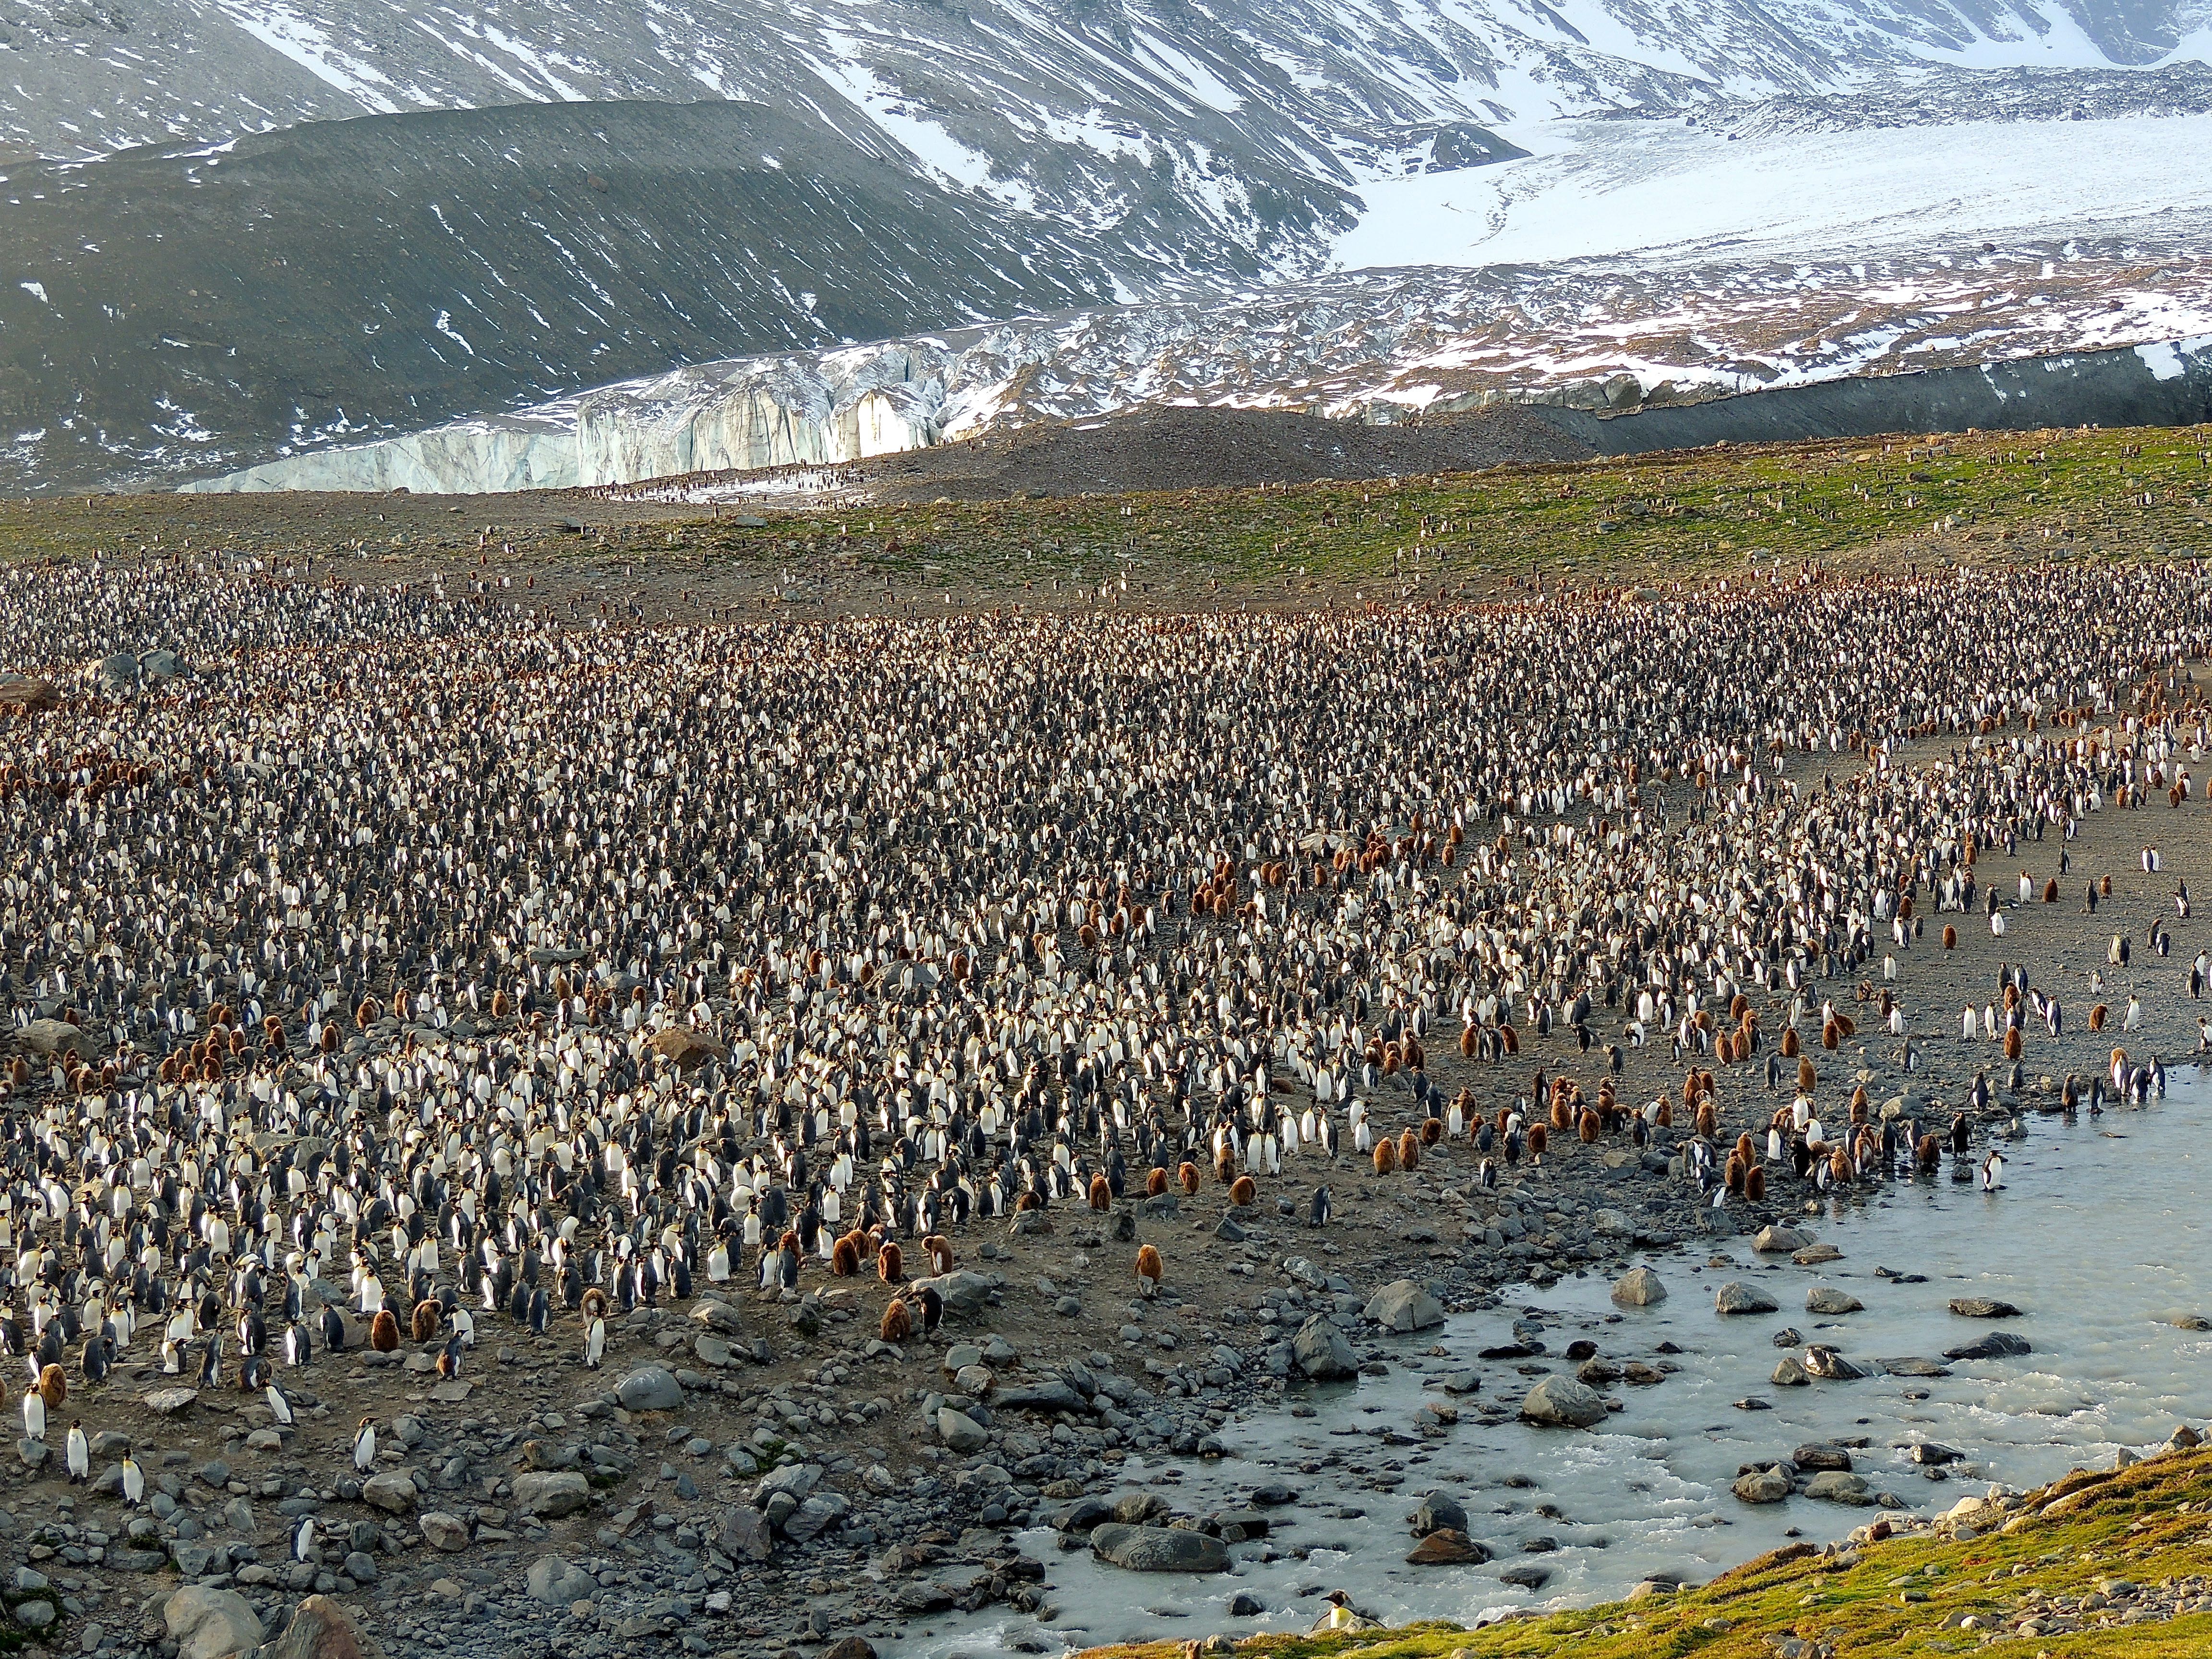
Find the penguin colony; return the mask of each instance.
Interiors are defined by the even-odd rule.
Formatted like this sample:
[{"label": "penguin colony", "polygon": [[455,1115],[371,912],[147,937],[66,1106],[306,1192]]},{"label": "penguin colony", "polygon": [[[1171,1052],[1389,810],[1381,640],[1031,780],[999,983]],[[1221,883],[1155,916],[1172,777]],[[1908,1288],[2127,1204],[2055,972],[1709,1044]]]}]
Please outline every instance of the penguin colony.
[{"label": "penguin colony", "polygon": [[[1815,1064],[1868,1024],[1912,1042],[1894,966],[2001,914],[1978,872],[2105,810],[2191,807],[2208,722],[2187,672],[2203,653],[2212,580],[2188,566],[1842,583],[1813,580],[1638,604],[1608,597],[1461,611],[579,629],[442,592],[81,568],[0,577],[12,637],[81,664],[122,636],[172,644],[203,672],[120,702],[79,690],[0,724],[0,982],[17,1025],[0,1123],[0,1341],[29,1366],[26,1431],[119,1363],[267,1393],[331,1346],[434,1345],[450,1377],[486,1328],[568,1329],[579,1368],[603,1363],[611,1320],[715,1285],[788,1294],[841,1276],[872,1286],[885,1341],[934,1328],[964,1234],[1022,1212],[1206,1189],[1328,1224],[1334,1182],[1413,1170],[1441,1142],[1470,1148],[1486,1182],[1558,1141],[1678,1139],[1709,1202],[1758,1201],[1778,1182],[1862,1183],[1969,1155],[1972,1126],[1884,1122]],[[1960,1030],[2019,1068],[2026,1045],[2063,1030],[2057,996],[2011,968]],[[2150,1093],[2163,1067],[2118,1050],[2067,1103]],[[1174,1245],[1127,1239],[1116,1273],[1147,1299],[1175,1282]],[[1638,1101],[1619,1093],[1624,1048],[1666,1048],[1680,1084]],[[1721,1084],[1786,1095],[1760,1133],[1720,1131]],[[2087,616],[2130,645],[2099,657],[2071,647]]]}]

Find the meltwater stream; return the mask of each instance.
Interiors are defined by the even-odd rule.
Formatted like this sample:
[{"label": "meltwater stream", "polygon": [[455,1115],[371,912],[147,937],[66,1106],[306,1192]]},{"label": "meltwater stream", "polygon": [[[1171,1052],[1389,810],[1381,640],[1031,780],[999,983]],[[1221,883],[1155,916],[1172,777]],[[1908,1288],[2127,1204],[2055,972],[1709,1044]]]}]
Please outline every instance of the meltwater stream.
[{"label": "meltwater stream", "polygon": [[[1655,1572],[1698,1582],[1784,1541],[1792,1528],[1814,1541],[1838,1537],[1876,1512],[1806,1499],[1754,1509],[1729,1492],[1741,1464],[1784,1457],[1807,1441],[1859,1442],[1857,1471],[1916,1510],[1944,1507],[1992,1481],[2023,1487],[2154,1442],[2212,1410],[2212,1337],[2173,1322],[2212,1310],[2204,1273],[2212,1081],[2177,1076],[2170,1097],[2146,1109],[2067,1121],[2028,1115],[2024,1138],[2006,1143],[2005,1191],[1990,1195],[1948,1177],[1887,1184],[1875,1197],[1802,1221],[1844,1257],[1818,1268],[1755,1255],[1741,1236],[1647,1258],[1670,1293],[1655,1308],[1614,1309],[1607,1273],[1507,1290],[1501,1306],[1397,1341],[1389,1376],[1291,1390],[1285,1407],[1231,1423],[1220,1432],[1231,1454],[1218,1460],[1129,1460],[1115,1490],[1158,1489],[1186,1513],[1237,1506],[1261,1484],[1287,1484],[1298,1502],[1271,1511],[1273,1536],[1236,1547],[1233,1572],[1202,1577],[1123,1572],[1037,1528],[1019,1541],[1044,1561],[1059,1616],[1049,1626],[996,1611],[908,1628],[908,1654],[970,1654],[1310,1626],[1334,1588],[1386,1622],[1443,1617],[1469,1624],[1515,1608],[1613,1600]],[[1571,1371],[1563,1351],[1582,1337],[1614,1362],[1660,1361],[1680,1367],[1656,1387],[1611,1386],[1626,1407],[1591,1432],[1476,1423],[1478,1412],[1512,1411],[1532,1381],[1521,1364]],[[1480,1566],[1409,1567],[1407,1514],[1430,1490],[1455,1498],[1497,1559]],[[1788,1326],[1876,1371],[1866,1380],[1772,1387],[1776,1334]],[[1998,1328],[2033,1343],[2026,1357],[1945,1364],[1948,1376],[1894,1377],[1871,1362],[1907,1356],[1931,1359]],[[1731,1278],[1759,1285],[1780,1305],[1777,1315],[1723,1317],[1713,1312],[1713,1291]],[[1544,1324],[1542,1360],[1480,1361],[1532,1311]],[[2024,1316],[1996,1326],[1947,1311],[1960,1295],[2009,1300]],[[1827,1319],[1805,1312],[1807,1291],[1822,1284],[1857,1296],[1865,1311]],[[1419,1437],[1416,1414],[1433,1399],[1458,1405],[1462,1421],[1440,1439]],[[1923,1440],[1965,1453],[1939,1481],[1906,1457]],[[1477,1394],[1446,1396],[1424,1379],[1472,1367],[1481,1375]],[[1533,1565],[1550,1575],[1534,1591],[1503,1582],[1506,1570]],[[1259,1616],[1231,1617],[1231,1601],[1248,1592],[1266,1607]]]}]

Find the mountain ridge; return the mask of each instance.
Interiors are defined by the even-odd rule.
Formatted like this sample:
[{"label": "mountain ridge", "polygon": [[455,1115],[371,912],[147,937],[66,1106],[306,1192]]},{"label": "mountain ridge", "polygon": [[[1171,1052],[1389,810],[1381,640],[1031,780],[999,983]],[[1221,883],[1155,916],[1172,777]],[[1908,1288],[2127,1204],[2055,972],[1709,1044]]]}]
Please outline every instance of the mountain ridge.
[{"label": "mountain ridge", "polygon": [[[210,473],[476,417],[523,428],[459,465],[471,479],[535,478],[543,401],[763,354],[800,361],[711,433],[686,425],[677,459],[721,465],[811,459],[810,446],[926,441],[963,416],[950,386],[902,369],[848,400],[808,366],[817,355],[981,325],[1086,315],[1129,349],[1032,362],[1036,380],[1118,379],[1220,401],[1251,383],[1280,402],[1347,406],[1345,386],[1303,388],[1176,343],[1164,377],[1115,308],[1217,307],[1228,340],[1301,324],[1264,295],[1352,267],[1528,265],[1530,293],[1581,283],[1564,262],[1640,253],[1577,236],[1633,216],[1665,229],[1683,191],[1717,198],[1762,142],[1766,195],[1805,209],[1753,245],[1717,219],[1668,252],[1678,264],[1726,273],[1799,252],[1827,258],[1867,227],[1887,254],[2020,231],[1925,197],[1967,197],[1938,165],[1885,211],[1851,218],[1863,176],[1794,182],[1829,134],[1933,121],[2118,119],[2137,108],[2177,121],[2173,164],[2185,173],[2212,82],[2188,57],[2212,41],[2211,0],[895,0],[454,5],[432,0],[0,0],[0,482],[34,489],[125,485]],[[648,453],[674,404],[653,393],[610,448]],[[2156,201],[2130,175],[2127,214],[2203,210],[2187,191]],[[2095,167],[2076,168],[2068,215],[2105,208]],[[1844,216],[1828,245],[1793,250],[1831,196]],[[2011,213],[2053,173],[2014,165]],[[2165,157],[2164,132],[2135,137],[2130,168]],[[1340,327],[1390,333],[1387,311]]]}]

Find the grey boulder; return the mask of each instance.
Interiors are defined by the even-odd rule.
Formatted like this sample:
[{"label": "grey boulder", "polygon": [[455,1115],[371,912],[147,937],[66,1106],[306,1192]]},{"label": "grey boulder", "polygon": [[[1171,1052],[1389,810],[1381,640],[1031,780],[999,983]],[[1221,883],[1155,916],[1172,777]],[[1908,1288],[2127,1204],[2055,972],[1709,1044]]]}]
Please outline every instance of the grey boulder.
[{"label": "grey boulder", "polygon": [[1325,1315],[1316,1314],[1309,1318],[1300,1328],[1292,1341],[1292,1358],[1299,1371],[1311,1380],[1328,1380],[1353,1376],[1359,1363],[1349,1342]]},{"label": "grey boulder", "polygon": [[2015,1305],[2002,1300],[1976,1297],[1954,1298],[1948,1303],[1949,1310],[1954,1316],[1979,1319],[2008,1319],[2021,1316],[2021,1310]]},{"label": "grey boulder", "polygon": [[1134,1571],[1216,1572],[1226,1570],[1231,1563],[1226,1548],[1217,1538],[1186,1528],[1108,1523],[1093,1529],[1090,1541],[1093,1554],[1111,1565]]},{"label": "grey boulder", "polygon": [[405,1474],[386,1472],[370,1477],[362,1487],[362,1501],[392,1514],[410,1514],[416,1507],[417,1494],[413,1482]]},{"label": "grey boulder", "polygon": [[1870,1375],[1869,1371],[1845,1358],[1832,1346],[1815,1345],[1806,1349],[1803,1367],[1809,1375],[1824,1380],[1838,1381],[1861,1380]]},{"label": "grey boulder", "polygon": [[356,1620],[343,1605],[322,1594],[307,1595],[297,1606],[283,1631],[276,1639],[259,1650],[258,1659],[382,1659],[385,1650]]},{"label": "grey boulder", "polygon": [[1789,1254],[1810,1247],[1817,1242],[1811,1233],[1797,1227],[1778,1224],[1766,1226],[1757,1235],[1753,1246],[1753,1251],[1763,1254]]},{"label": "grey boulder", "polygon": [[168,1638],[176,1643],[179,1659],[232,1659],[232,1656],[252,1653],[262,1644],[260,1620],[244,1597],[233,1590],[193,1585],[179,1589],[162,1604],[163,1620]]},{"label": "grey boulder", "polygon": [[1464,1533],[1468,1527],[1468,1517],[1463,1507],[1457,1501],[1441,1494],[1431,1494],[1425,1498],[1410,1517],[1410,1525],[1415,1535],[1425,1538],[1437,1531],[1448,1529]]},{"label": "grey boulder", "polygon": [[1792,1482],[1787,1473],[1776,1468],[1753,1470],[1738,1477],[1733,1483],[1731,1490],[1739,1501],[1750,1505],[1766,1505],[1784,1502],[1792,1492]]},{"label": "grey boulder", "polygon": [[418,1518],[418,1524],[426,1540],[437,1549],[448,1553],[456,1553],[465,1549],[472,1540],[469,1522],[448,1512],[433,1511],[422,1514]]},{"label": "grey boulder", "polygon": [[635,1413],[678,1411],[684,1406],[683,1389],[673,1375],[663,1366],[647,1365],[634,1370],[622,1379],[616,1389],[616,1396],[624,1408]]},{"label": "grey boulder", "polygon": [[571,1514],[586,1507],[590,1500],[590,1486],[585,1474],[572,1470],[520,1474],[514,1478],[514,1506],[539,1518],[552,1518]]},{"label": "grey boulder", "polygon": [[996,1285],[992,1279],[973,1272],[960,1270],[938,1277],[914,1280],[916,1291],[924,1287],[934,1288],[942,1298],[946,1313],[963,1315],[976,1313],[988,1306],[990,1297]]},{"label": "grey boulder", "polygon": [[20,1045],[41,1057],[52,1059],[68,1052],[88,1057],[98,1052],[97,1039],[82,1027],[62,1019],[48,1018],[33,1020],[15,1033]]},{"label": "grey boulder", "polygon": [[964,1455],[981,1449],[988,1443],[988,1432],[970,1417],[950,1407],[941,1407],[938,1413],[937,1428],[944,1443],[955,1452]]},{"label": "grey boulder", "polygon": [[533,1561],[526,1574],[526,1584],[532,1599],[550,1605],[565,1607],[575,1601],[591,1598],[598,1588],[595,1577],[556,1555],[544,1555]]},{"label": "grey boulder", "polygon": [[1666,1299],[1668,1293],[1656,1272],[1649,1267],[1638,1266],[1626,1273],[1613,1289],[1611,1298],[1615,1304],[1625,1307],[1638,1307],[1654,1305]]},{"label": "grey boulder", "polygon": [[1806,1486],[1805,1493],[1809,1498],[1856,1506],[1864,1506],[1875,1502],[1863,1477],[1850,1472],[1829,1470],[1814,1474]]},{"label": "grey boulder", "polygon": [[995,1411],[1015,1410],[1089,1413],[1093,1408],[1068,1382],[1052,1380],[1042,1382],[998,1389],[991,1397],[990,1403]]},{"label": "grey boulder", "polygon": [[1582,1428],[1592,1427],[1608,1415],[1604,1397],[1595,1389],[1569,1377],[1556,1376],[1542,1378],[1526,1395],[1519,1413],[1523,1420],[1541,1425]]},{"label": "grey boulder", "polygon": [[1410,1279],[1399,1279],[1382,1287],[1370,1297],[1364,1311],[1364,1318],[1394,1332],[1409,1333],[1443,1324],[1446,1315],[1439,1301]]},{"label": "grey boulder", "polygon": [[1721,1285],[1716,1292],[1715,1309],[1717,1313],[1726,1316],[1763,1314],[1778,1311],[1778,1305],[1773,1298],[1762,1290],[1739,1281],[1729,1281]]},{"label": "grey boulder", "polygon": [[738,1505],[726,1510],[716,1540],[724,1555],[734,1562],[764,1562],[772,1552],[775,1542],[771,1526],[760,1510],[748,1506]]}]

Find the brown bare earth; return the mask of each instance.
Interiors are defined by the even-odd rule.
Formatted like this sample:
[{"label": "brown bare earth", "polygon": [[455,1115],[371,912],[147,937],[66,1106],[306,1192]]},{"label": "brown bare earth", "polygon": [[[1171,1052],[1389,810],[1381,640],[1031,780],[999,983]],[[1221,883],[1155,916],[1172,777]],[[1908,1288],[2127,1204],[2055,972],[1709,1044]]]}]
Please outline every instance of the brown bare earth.
[{"label": "brown bare earth", "polygon": [[1399,426],[1368,425],[1308,415],[1152,405],[1113,419],[1049,423],[874,459],[838,471],[842,481],[884,501],[916,501],[1241,487],[1277,483],[1370,479],[1418,473],[1475,471],[1490,466],[1585,459],[1591,448],[1528,409],[1506,405]]}]

